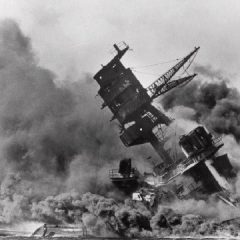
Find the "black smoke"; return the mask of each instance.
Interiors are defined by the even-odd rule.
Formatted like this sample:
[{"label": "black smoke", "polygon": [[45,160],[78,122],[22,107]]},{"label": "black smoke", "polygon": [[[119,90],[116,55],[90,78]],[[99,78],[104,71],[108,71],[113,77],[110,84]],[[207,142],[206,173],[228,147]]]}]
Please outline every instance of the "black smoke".
[{"label": "black smoke", "polygon": [[212,70],[209,66],[198,66],[196,68],[202,76],[210,78],[210,81],[204,81],[198,78],[182,88],[178,88],[170,92],[164,96],[161,102],[165,110],[173,109],[174,107],[181,106],[187,107],[194,110],[194,115],[190,117],[197,122],[206,126],[212,131],[219,134],[229,134],[233,135],[236,141],[240,142],[240,120],[239,116],[240,110],[240,95],[237,89],[228,85],[227,77],[223,76],[221,72]]},{"label": "black smoke", "polygon": [[72,192],[58,195],[54,197],[50,196],[40,202],[33,204],[31,211],[31,218],[40,221],[51,223],[72,223],[83,224],[87,229],[89,233],[98,236],[144,237],[165,237],[170,235],[187,236],[215,235],[223,236],[223,234],[237,234],[239,227],[232,224],[230,220],[229,224],[224,224],[218,213],[221,209],[226,212],[225,217],[230,217],[235,210],[229,207],[228,210],[216,201],[207,203],[203,201],[187,201],[182,204],[188,204],[191,209],[181,208],[181,201],[177,201],[173,207],[159,206],[158,210],[154,213],[148,210],[144,204],[140,202],[134,202],[130,200],[123,202],[117,202],[113,199],[104,197],[90,193],[86,193],[82,195]]},{"label": "black smoke", "polygon": [[[21,209],[20,205],[35,201],[39,201],[46,197],[74,189],[81,194],[88,191],[109,195],[116,191],[112,186],[108,177],[109,169],[118,167],[118,161],[125,157],[135,157],[140,167],[146,168],[150,165],[144,159],[149,156],[151,151],[148,146],[126,149],[120,141],[117,123],[110,123],[111,116],[110,112],[100,110],[100,99],[95,98],[98,88],[91,75],[86,73],[76,77],[79,81],[72,81],[56,74],[40,65],[31,44],[31,40],[22,32],[18,24],[10,19],[0,22],[0,177],[1,183],[0,206],[0,217],[8,222],[14,219],[15,214],[24,215],[26,211],[14,211],[14,207]],[[11,206],[12,211],[6,211]],[[78,67],[81,68],[81,62]]]}]

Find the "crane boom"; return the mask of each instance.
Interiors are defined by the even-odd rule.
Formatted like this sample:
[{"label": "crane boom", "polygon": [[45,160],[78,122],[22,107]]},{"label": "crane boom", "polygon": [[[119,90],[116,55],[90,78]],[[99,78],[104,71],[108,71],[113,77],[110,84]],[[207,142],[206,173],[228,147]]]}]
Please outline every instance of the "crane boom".
[{"label": "crane boom", "polygon": [[185,84],[192,80],[197,74],[192,74],[194,75],[191,75],[178,79],[170,81],[171,82],[161,84],[159,87],[157,87],[155,92],[154,95],[152,95],[151,99],[157,98],[159,96],[167,92],[176,87],[185,83]]},{"label": "crane boom", "polygon": [[163,84],[167,84],[169,80],[173,77],[186,62],[198,51],[200,47],[195,47],[195,49],[181,60],[174,66],[170,69],[164,74],[161,76],[147,88],[147,91],[151,97],[157,95],[158,88]]}]

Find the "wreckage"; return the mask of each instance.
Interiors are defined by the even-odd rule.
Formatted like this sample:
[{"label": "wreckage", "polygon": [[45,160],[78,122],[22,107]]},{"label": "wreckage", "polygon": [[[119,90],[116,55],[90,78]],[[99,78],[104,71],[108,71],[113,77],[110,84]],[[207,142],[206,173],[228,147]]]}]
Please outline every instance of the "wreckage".
[{"label": "wreckage", "polygon": [[[166,191],[163,189],[171,189],[174,195],[180,199],[192,197],[199,198],[210,194],[214,194],[223,201],[233,206],[236,206],[236,201],[231,198],[231,187],[227,180],[235,178],[235,173],[226,153],[219,156],[218,151],[224,145],[220,137],[216,138],[203,126],[199,126],[187,134],[180,137],[179,144],[183,154],[176,159],[172,158],[167,150],[164,149],[165,140],[163,132],[163,128],[167,128],[173,120],[168,117],[160,110],[153,105],[153,100],[175,88],[189,83],[197,74],[188,75],[178,79],[172,79],[177,72],[184,67],[185,74],[193,61],[200,47],[195,47],[195,49],[176,63],[173,67],[161,76],[148,87],[144,88],[133,73],[130,68],[126,68],[120,61],[124,54],[129,50],[129,46],[124,43],[123,45],[114,45],[116,52],[115,57],[98,72],[95,74],[94,78],[100,86],[98,93],[103,100],[102,108],[108,107],[113,114],[111,121],[116,119],[120,125],[120,139],[126,147],[147,143],[151,144],[160,157],[161,161],[157,166],[155,166],[152,173],[145,174],[141,174],[131,166],[131,159],[125,159],[120,162],[119,169],[110,170],[110,178],[114,184],[120,188],[128,194],[132,194],[134,200],[144,201],[149,203],[153,200],[161,201],[159,192]],[[181,176],[188,177],[187,184],[179,180]]]}]

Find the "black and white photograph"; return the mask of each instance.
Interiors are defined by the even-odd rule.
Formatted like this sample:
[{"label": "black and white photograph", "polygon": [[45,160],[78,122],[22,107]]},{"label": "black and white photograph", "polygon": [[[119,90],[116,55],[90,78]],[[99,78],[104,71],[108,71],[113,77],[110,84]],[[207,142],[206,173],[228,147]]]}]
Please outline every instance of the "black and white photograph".
[{"label": "black and white photograph", "polygon": [[17,240],[54,239],[59,240],[103,240],[222,239],[240,239],[240,1],[236,0],[71,0],[0,0],[0,239]]}]

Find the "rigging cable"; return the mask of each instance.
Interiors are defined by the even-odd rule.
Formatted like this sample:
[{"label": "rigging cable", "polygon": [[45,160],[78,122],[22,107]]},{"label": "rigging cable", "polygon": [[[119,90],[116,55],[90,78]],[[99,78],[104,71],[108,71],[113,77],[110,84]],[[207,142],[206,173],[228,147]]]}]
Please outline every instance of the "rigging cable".
[{"label": "rigging cable", "polygon": [[[157,63],[143,66],[139,66],[131,67],[129,68],[134,72],[142,74],[155,76],[159,76],[159,74],[155,74],[147,72],[144,72],[136,70],[135,69],[143,68],[147,68],[163,64],[170,63],[175,61],[179,61],[180,59],[178,58],[176,59],[174,59],[167,61]],[[185,69],[183,65],[183,69],[184,71],[179,75],[182,76],[185,72],[188,76],[190,75],[187,71],[190,66],[194,60],[196,56],[197,53],[195,53],[193,57],[189,62],[188,66]]]},{"label": "rigging cable", "polygon": [[176,58],[178,59],[174,59],[167,61],[165,61],[153,64],[141,66],[135,66],[129,68],[133,69],[146,68],[155,66],[163,64],[165,64],[177,61],[180,59]]},{"label": "rigging cable", "polygon": [[138,71],[131,68],[132,71],[138,73],[142,74],[155,76],[159,76],[159,74],[157,74],[146,72]]},{"label": "rigging cable", "polygon": [[193,59],[189,60],[189,63],[185,69],[183,65],[183,68],[184,70],[180,76],[181,76],[185,73],[187,73],[189,77],[189,73],[187,71],[188,69],[191,65],[195,58],[197,54],[197,51],[192,58]]}]

